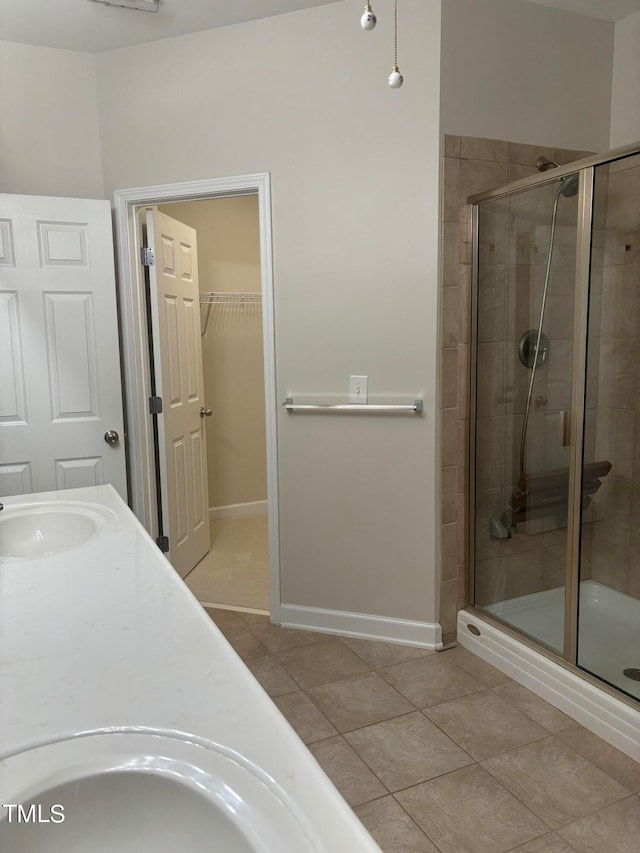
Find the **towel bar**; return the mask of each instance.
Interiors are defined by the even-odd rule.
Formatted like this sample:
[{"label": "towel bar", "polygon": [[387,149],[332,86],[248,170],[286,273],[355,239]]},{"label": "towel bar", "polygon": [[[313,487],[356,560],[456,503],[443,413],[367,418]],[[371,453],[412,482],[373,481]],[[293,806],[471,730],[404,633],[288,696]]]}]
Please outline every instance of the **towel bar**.
[{"label": "towel bar", "polygon": [[289,396],[281,405],[287,412],[331,413],[366,414],[386,413],[390,414],[401,413],[408,413],[423,414],[423,400],[417,399],[411,404],[296,404]]}]

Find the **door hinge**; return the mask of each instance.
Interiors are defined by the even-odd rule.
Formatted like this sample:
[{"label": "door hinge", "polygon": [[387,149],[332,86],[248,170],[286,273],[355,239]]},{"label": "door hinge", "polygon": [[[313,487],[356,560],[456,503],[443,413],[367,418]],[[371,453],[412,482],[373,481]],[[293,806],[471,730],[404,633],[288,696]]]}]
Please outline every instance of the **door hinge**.
[{"label": "door hinge", "polygon": [[143,266],[151,266],[155,264],[155,257],[153,248],[149,247],[141,247],[141,262]]},{"label": "door hinge", "polygon": [[151,414],[161,414],[163,411],[163,404],[161,396],[149,396],[149,409]]},{"label": "door hinge", "polygon": [[160,536],[156,538],[156,543],[160,549],[163,553],[167,553],[169,550],[169,538],[166,536]]}]

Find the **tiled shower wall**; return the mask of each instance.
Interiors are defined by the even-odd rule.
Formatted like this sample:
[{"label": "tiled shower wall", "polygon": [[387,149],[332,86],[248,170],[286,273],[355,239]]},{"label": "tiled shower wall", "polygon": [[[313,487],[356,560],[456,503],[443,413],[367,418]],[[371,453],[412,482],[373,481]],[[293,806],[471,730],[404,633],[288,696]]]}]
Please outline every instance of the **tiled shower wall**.
[{"label": "tiled shower wall", "polygon": [[597,405],[593,454],[596,461],[607,459],[613,468],[594,497],[592,535],[583,553],[590,561],[591,577],[596,581],[640,599],[640,372],[637,365],[640,345],[640,155],[597,170],[595,207],[594,264],[600,264],[602,276],[592,278],[588,376],[592,406],[594,397]]},{"label": "tiled shower wall", "polygon": [[[468,491],[466,449],[469,385],[469,354],[471,267],[468,196],[537,173],[536,160],[542,155],[563,165],[586,156],[589,152],[545,148],[487,139],[445,135],[442,147],[442,263],[440,332],[441,336],[440,412],[441,446],[441,588],[440,619],[445,645],[455,639],[457,611],[465,604],[467,573],[466,559],[468,530],[466,521]],[[508,554],[505,564],[512,577],[530,577],[528,562],[533,559],[530,555],[515,554],[510,567]],[[505,287],[507,252],[512,248],[505,243],[503,257],[493,257],[495,279]],[[561,530],[544,533],[547,548],[564,548],[563,543],[554,541],[562,536]],[[540,547],[540,566],[542,572],[542,552]]]}]

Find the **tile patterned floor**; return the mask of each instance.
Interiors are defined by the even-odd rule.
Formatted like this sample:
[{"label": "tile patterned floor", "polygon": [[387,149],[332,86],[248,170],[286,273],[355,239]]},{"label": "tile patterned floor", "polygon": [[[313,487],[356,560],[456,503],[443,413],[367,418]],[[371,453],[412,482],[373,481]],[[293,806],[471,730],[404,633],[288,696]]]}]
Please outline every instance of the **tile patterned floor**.
[{"label": "tile patterned floor", "polygon": [[211,522],[211,550],[185,578],[185,582],[199,601],[269,611],[269,581],[267,514],[241,518],[229,518]]},{"label": "tile patterned floor", "polygon": [[416,648],[279,628],[269,624],[268,617],[223,610],[207,611],[285,716],[385,853],[638,853],[640,849],[640,765],[612,747],[521,686],[461,647],[438,653]]}]

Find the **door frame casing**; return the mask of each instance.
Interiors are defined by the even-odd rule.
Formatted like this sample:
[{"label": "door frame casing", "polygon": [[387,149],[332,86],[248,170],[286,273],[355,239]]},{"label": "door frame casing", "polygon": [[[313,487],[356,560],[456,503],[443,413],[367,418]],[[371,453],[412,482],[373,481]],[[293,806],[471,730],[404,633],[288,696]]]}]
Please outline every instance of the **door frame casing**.
[{"label": "door frame casing", "polygon": [[153,537],[157,536],[156,478],[152,422],[148,404],[150,393],[150,367],[144,277],[140,259],[141,237],[137,222],[137,209],[147,206],[180,201],[186,202],[253,194],[258,195],[264,364],[269,563],[269,592],[271,622],[280,622],[280,564],[277,435],[277,407],[275,361],[275,331],[270,173],[257,173],[248,175],[124,189],[114,191],[119,300],[130,478],[130,504],[138,519]]}]

